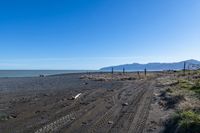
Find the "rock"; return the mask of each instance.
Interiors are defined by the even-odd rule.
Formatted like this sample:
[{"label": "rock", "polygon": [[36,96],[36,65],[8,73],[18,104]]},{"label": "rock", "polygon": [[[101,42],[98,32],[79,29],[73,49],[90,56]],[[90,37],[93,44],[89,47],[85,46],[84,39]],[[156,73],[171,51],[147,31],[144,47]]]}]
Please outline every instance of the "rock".
[{"label": "rock", "polygon": [[87,125],[87,122],[82,122],[82,125]]},{"label": "rock", "polygon": [[47,97],[50,95],[46,93],[45,93],[41,95]]},{"label": "rock", "polygon": [[128,106],[130,104],[126,103],[123,103],[122,106]]},{"label": "rock", "polygon": [[39,77],[45,77],[45,75],[39,75]]},{"label": "rock", "polygon": [[41,111],[38,110],[34,113],[37,114],[41,112]]},{"label": "rock", "polygon": [[73,117],[71,118],[69,119],[71,120],[75,120],[77,118]]},{"label": "rock", "polygon": [[11,113],[10,118],[17,118],[17,114],[12,114]]},{"label": "rock", "polygon": [[115,122],[111,121],[108,121],[108,124],[113,124]]},{"label": "rock", "polygon": [[86,83],[85,81],[84,85],[88,85],[87,81]]}]

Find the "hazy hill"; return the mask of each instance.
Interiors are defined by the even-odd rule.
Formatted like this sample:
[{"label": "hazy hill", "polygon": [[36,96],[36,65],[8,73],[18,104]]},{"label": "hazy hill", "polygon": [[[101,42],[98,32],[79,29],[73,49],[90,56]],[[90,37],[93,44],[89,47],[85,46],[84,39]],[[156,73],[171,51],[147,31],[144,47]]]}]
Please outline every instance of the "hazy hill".
[{"label": "hazy hill", "polygon": [[179,70],[183,69],[184,65],[184,62],[186,62],[186,67],[187,69],[189,65],[194,64],[199,64],[200,66],[200,61],[195,60],[191,59],[192,60],[180,61],[182,62],[166,63],[153,63],[143,64],[135,63],[131,64],[127,64],[115,66],[105,67],[100,69],[100,70],[109,71],[113,68],[115,69],[113,70],[123,70],[123,68],[124,68],[129,71],[142,71],[146,68],[148,70],[152,71],[169,70]]}]

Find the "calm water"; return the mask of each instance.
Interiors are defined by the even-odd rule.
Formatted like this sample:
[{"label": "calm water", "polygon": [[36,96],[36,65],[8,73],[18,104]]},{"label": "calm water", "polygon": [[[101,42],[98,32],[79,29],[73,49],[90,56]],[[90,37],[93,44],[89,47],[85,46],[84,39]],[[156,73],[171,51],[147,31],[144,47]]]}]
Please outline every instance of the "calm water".
[{"label": "calm water", "polygon": [[91,72],[93,71],[79,70],[0,70],[0,77],[36,77],[40,75],[53,75],[58,74],[73,73],[82,73],[87,72]]}]

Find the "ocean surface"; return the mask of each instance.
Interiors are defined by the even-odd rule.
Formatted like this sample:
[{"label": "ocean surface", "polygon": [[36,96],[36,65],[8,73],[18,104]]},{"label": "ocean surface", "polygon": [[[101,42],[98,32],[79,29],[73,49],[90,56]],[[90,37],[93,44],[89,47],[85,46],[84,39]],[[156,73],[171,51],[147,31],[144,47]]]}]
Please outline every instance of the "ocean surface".
[{"label": "ocean surface", "polygon": [[81,73],[90,72],[94,72],[96,71],[86,70],[0,70],[0,77],[38,77],[39,75],[43,75],[47,76],[50,75],[62,74],[71,73]]}]

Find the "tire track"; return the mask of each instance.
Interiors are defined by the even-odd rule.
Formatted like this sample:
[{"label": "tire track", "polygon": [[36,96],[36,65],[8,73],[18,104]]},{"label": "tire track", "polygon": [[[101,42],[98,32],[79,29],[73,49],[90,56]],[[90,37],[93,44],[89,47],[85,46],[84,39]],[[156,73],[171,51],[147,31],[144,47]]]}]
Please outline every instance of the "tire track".
[{"label": "tire track", "polygon": [[124,131],[129,129],[130,125],[130,122],[131,124],[135,116],[135,113],[139,105],[139,103],[146,91],[146,86],[149,84],[143,84],[137,87],[139,88],[135,91],[135,93],[131,98],[131,102],[129,106],[125,109],[122,108],[121,113],[120,111],[121,115],[115,120],[116,122],[111,128],[111,129],[107,132],[112,133],[120,132],[121,129],[123,133]]},{"label": "tire track", "polygon": [[106,123],[107,123],[110,118],[112,117],[112,113],[113,113],[115,107],[112,108],[107,112],[106,113],[103,117],[96,122],[88,131],[88,133],[94,133]]},{"label": "tire track", "polygon": [[136,116],[129,129],[128,133],[142,133],[144,129],[144,127],[146,123],[146,121],[148,117],[149,112],[152,99],[153,95],[153,90],[151,87],[147,92],[144,97],[143,104],[141,104],[140,108],[138,110],[135,115],[136,115]]},{"label": "tire track", "polygon": [[36,133],[51,133],[55,132],[64,126],[68,124],[74,120],[76,119],[76,112],[74,112],[70,113],[70,114],[63,117],[45,126],[44,126],[35,132]]},{"label": "tire track", "polygon": [[37,133],[52,133],[58,130],[64,126],[75,120],[77,115],[78,115],[78,111],[80,107],[79,100],[78,98],[71,106],[67,111],[68,112],[70,112],[68,114],[60,118],[55,121],[54,121],[49,124],[45,125],[36,131],[34,132]]},{"label": "tire track", "polygon": [[[92,132],[93,128],[95,131],[95,128],[99,127],[105,123],[108,118],[109,120],[111,115],[112,117],[112,111],[113,113],[114,106],[116,102],[116,98],[115,97],[118,91],[117,92],[111,91],[106,93],[105,94],[107,95],[102,95],[102,96],[97,98],[97,100],[93,103],[95,106],[96,107],[101,106],[105,104],[105,102],[109,103],[111,106],[110,110],[109,108],[110,111],[107,111],[105,115],[104,114],[104,118],[103,117],[100,117],[103,118],[103,119],[102,119],[95,123],[97,124],[94,124],[98,127],[92,126],[94,127],[89,127],[90,131],[89,131],[87,126],[81,126],[80,128],[82,133],[83,132]],[[76,121],[79,123],[81,122],[79,120],[83,118],[84,117],[86,116],[84,115],[88,115],[89,111],[87,111],[87,112],[81,115],[82,116],[78,118],[80,119]],[[65,132],[74,132],[69,130],[71,129],[69,129],[68,131],[66,128]],[[94,112],[96,112],[96,110],[91,110]],[[75,122],[74,124],[76,124]]]},{"label": "tire track", "polygon": [[[34,132],[37,133],[53,133],[58,131],[64,127],[65,127],[74,121],[82,115],[84,114],[79,110],[81,110],[81,106],[84,106],[80,104],[80,101],[83,96],[81,96],[81,97],[74,101],[70,107],[67,108],[69,109],[65,109],[65,112],[70,112],[67,115],[60,118],[55,121],[54,121],[49,124],[45,125],[36,131]],[[91,102],[90,103],[89,105],[84,107],[87,111],[91,110],[94,106],[94,103],[97,102],[96,100]],[[84,94],[84,97],[86,97],[92,94],[93,95],[97,92],[95,91],[93,92]],[[63,111],[59,110],[60,113],[64,111],[64,109],[61,110]],[[85,102],[89,101],[88,100],[87,98]],[[115,102],[114,100],[113,103]],[[87,107],[90,106],[92,107]],[[110,95],[109,93],[108,95]],[[83,112],[85,112],[84,110]]]},{"label": "tire track", "polygon": [[[114,113],[114,111],[118,110],[118,114],[119,113],[122,107],[121,108],[121,103],[120,101],[124,92],[127,90],[129,90],[131,88],[132,84],[129,84],[121,90],[116,93],[115,96],[117,97],[117,101],[115,98],[114,101],[115,105],[108,111],[107,111],[105,115],[104,115],[91,126],[87,131],[87,133],[93,133],[98,132],[98,130],[107,125],[108,125],[108,121],[113,117]],[[136,87],[135,85],[133,91],[137,93],[134,94],[136,95],[139,90],[138,88],[142,88],[140,87],[144,85],[142,84],[138,84]],[[111,126],[106,129],[104,129],[108,131]],[[140,95],[138,95],[138,98],[142,96]]]},{"label": "tire track", "polygon": [[[34,132],[37,133],[53,133],[60,130],[60,129],[69,124],[73,122],[80,115],[80,112],[79,111],[82,105],[81,106],[80,101],[83,96],[80,97],[74,101],[70,107],[67,108],[69,109],[65,109],[65,112],[69,112],[68,113],[68,114],[50,123],[46,125],[45,125],[36,131]],[[88,96],[89,95],[88,91],[84,96]],[[60,113],[61,112],[64,112],[63,108],[62,111],[60,109]]]}]

